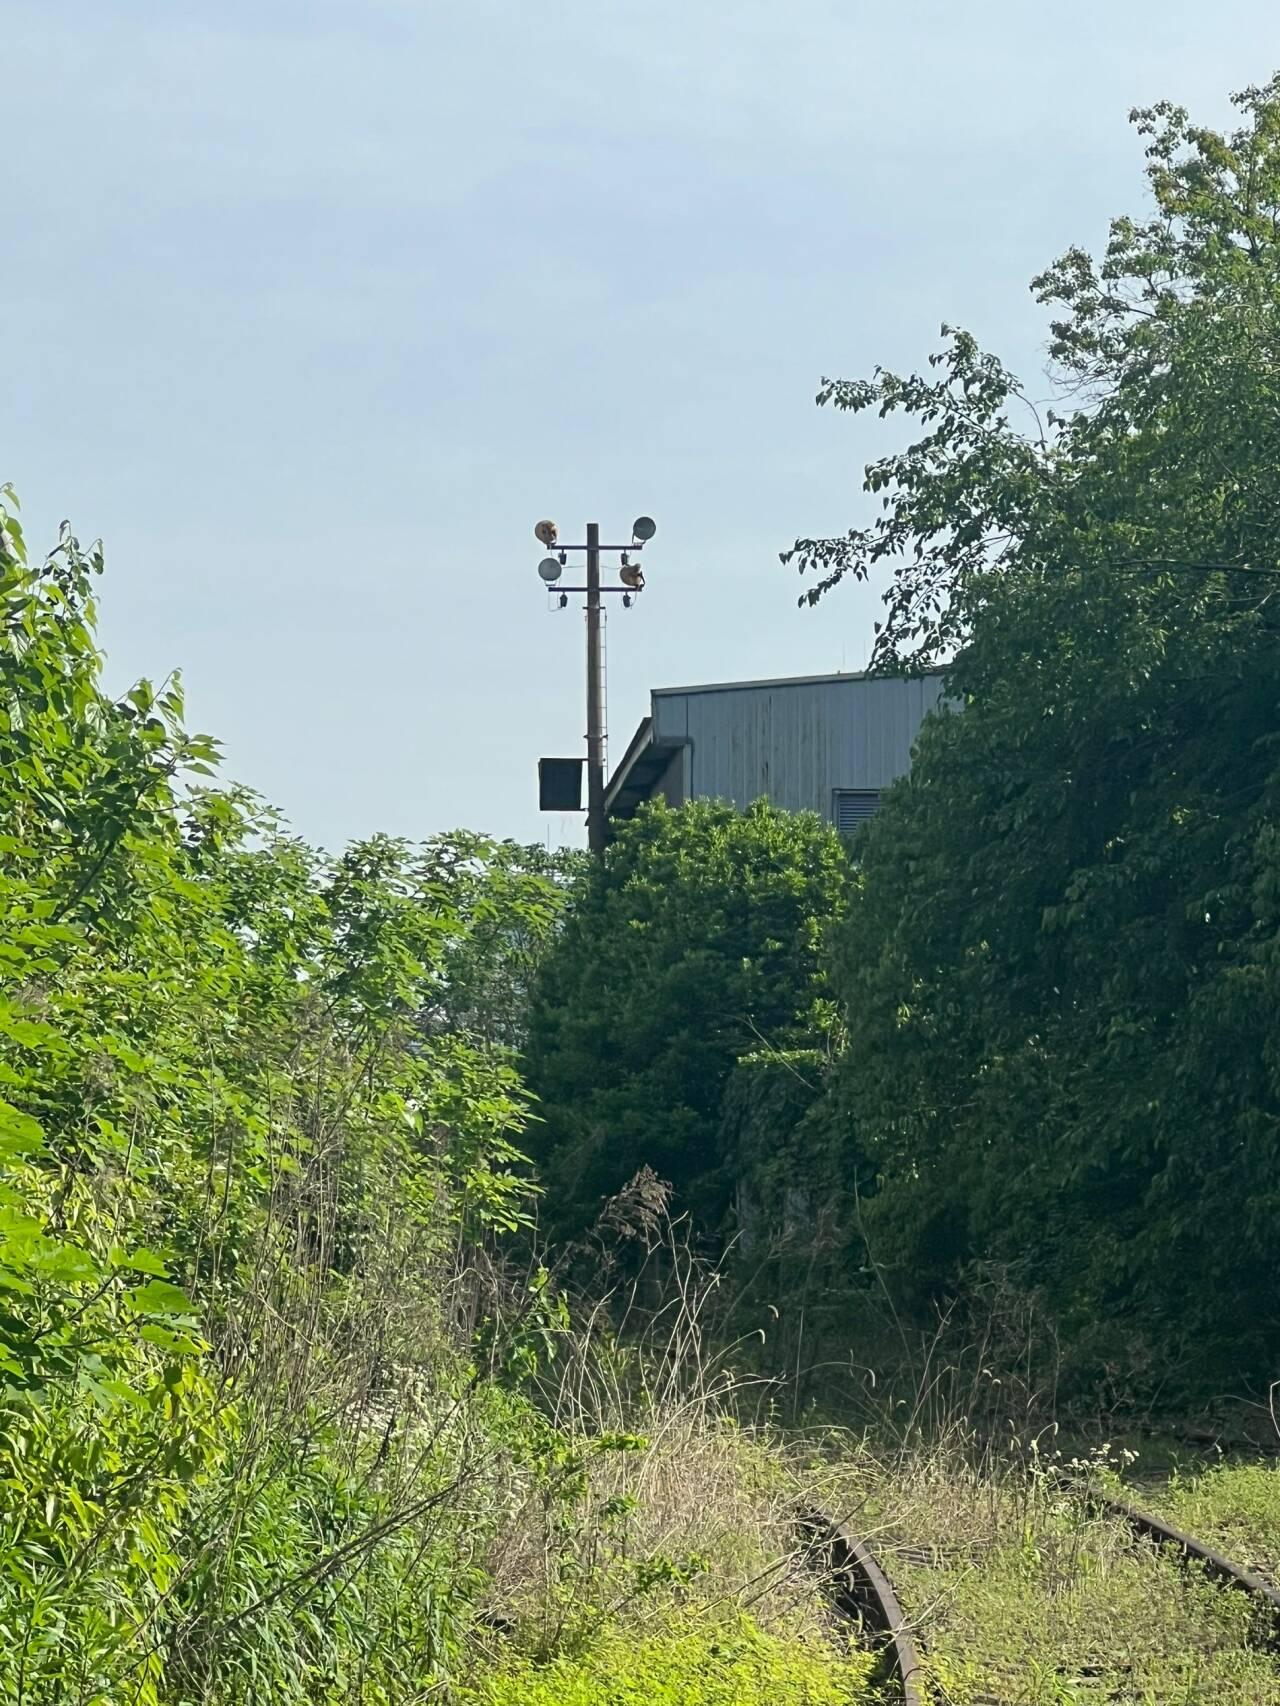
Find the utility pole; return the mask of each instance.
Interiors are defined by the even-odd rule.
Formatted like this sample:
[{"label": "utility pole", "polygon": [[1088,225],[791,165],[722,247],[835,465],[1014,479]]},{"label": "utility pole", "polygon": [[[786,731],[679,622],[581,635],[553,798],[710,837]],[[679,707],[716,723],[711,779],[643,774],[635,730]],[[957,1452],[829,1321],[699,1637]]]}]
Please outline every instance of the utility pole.
[{"label": "utility pole", "polygon": [[[656,525],[648,516],[640,516],[633,525],[631,543],[626,546],[601,546],[599,524],[587,524],[585,546],[559,545],[556,523],[542,520],[534,528],[535,538],[557,554],[544,558],[537,568],[555,608],[565,609],[570,593],[586,593],[587,802],[587,836],[590,853],[600,857],[605,851],[607,831],[605,808],[605,707],[602,641],[603,631],[603,596],[621,593],[624,608],[629,608],[644,586],[644,576],[638,562],[631,561],[656,534]],[[581,760],[540,760],[540,802],[543,810],[581,809]],[[557,585],[571,550],[585,552],[585,586],[561,588]],[[601,575],[601,553],[620,554],[619,585],[604,586]]]},{"label": "utility pole", "polygon": [[602,854],[605,846],[604,792],[605,788],[604,719],[601,642],[602,636],[602,603],[600,570],[599,525],[593,522],[586,527],[587,739],[587,814],[588,848],[594,854]]}]

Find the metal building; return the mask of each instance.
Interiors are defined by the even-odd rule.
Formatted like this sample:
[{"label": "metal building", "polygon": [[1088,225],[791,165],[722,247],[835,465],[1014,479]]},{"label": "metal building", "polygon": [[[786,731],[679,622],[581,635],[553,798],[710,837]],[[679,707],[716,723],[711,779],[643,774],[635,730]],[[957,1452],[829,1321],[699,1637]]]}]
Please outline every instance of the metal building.
[{"label": "metal building", "polygon": [[924,717],[942,697],[942,672],[906,677],[841,674],[653,690],[650,714],[640,725],[606,789],[606,813],[614,819],[631,817],[643,801],[661,797],[674,807],[695,799],[724,799],[741,808],[762,797],[788,810],[813,810],[845,831],[875,812],[881,791],[909,769],[913,744]]}]

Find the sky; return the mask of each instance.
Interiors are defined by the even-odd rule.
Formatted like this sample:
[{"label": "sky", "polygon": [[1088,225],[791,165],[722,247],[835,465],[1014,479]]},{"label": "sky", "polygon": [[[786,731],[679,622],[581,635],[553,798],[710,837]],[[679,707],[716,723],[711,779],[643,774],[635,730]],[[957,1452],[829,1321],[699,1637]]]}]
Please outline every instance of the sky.
[{"label": "sky", "polygon": [[1110,217],[1143,206],[1142,145],[1127,123],[1129,108],[1169,97],[1213,125],[1230,123],[1229,94],[1280,66],[1280,19],[1271,0],[951,0],[343,0],[3,0],[0,478],[16,484],[32,549],[50,546],[61,518],[107,547],[101,626],[111,688],[182,669],[191,725],[223,741],[226,775],[267,795],[306,838],[331,848],[378,829],[417,839],[461,825],[525,841],[581,842],[580,821],[537,812],[537,757],[581,753],[585,722],[582,611],[547,608],[532,525],[546,515],[577,541],[589,519],[620,539],[641,512],[657,519],[642,600],[608,621],[610,760],[620,758],[655,686],[855,669],[866,665],[880,589],[843,586],[815,609],[797,609],[800,581],[777,557],[797,536],[837,532],[870,515],[861,466],[903,438],[892,428],[813,407],[820,379],[924,363],[945,321],[968,327],[1044,396],[1046,322],[1027,281],[1071,243],[1098,247]]}]

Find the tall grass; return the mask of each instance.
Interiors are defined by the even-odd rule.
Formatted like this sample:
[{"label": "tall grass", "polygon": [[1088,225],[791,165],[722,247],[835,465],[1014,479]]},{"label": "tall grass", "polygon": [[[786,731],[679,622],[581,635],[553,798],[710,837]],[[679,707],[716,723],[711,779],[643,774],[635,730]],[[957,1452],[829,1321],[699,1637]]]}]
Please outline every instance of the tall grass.
[{"label": "tall grass", "polygon": [[[746,1611],[763,1628],[796,1636],[831,1630],[831,1615],[796,1522],[808,1494],[797,1460],[767,1423],[750,1420],[772,1384],[736,1368],[738,1347],[716,1345],[711,1334],[722,1277],[693,1254],[685,1227],[657,1204],[628,1248],[626,1278],[602,1262],[606,1284],[579,1295],[556,1362],[541,1372],[531,1395],[558,1448],[542,1476],[529,1479],[525,1499],[504,1532],[493,1565],[492,1602],[519,1645],[540,1656],[587,1650],[597,1637],[620,1626],[653,1633],[679,1610],[728,1623]],[[616,1201],[604,1218],[617,1220]]]}]

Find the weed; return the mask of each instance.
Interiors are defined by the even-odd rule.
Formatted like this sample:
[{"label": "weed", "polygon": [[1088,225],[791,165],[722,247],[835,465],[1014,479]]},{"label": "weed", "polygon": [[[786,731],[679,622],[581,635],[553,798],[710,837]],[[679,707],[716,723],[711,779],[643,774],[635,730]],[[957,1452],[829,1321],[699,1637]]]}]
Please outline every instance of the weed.
[{"label": "weed", "polygon": [[1059,1706],[1110,1701],[1247,1705],[1280,1702],[1280,1666],[1257,1645],[1256,1611],[1245,1595],[1227,1591],[1135,1538],[1123,1523],[1096,1515],[1037,1464],[973,1460],[953,1440],[943,1448],[889,1457],[847,1444],[827,1469],[826,1492],[881,1556],[925,1649],[927,1676],[939,1699],[961,1706],[998,1700],[1011,1706]]},{"label": "weed", "polygon": [[834,1651],[830,1644],[800,1637],[783,1638],[766,1632],[745,1615],[717,1623],[703,1617],[679,1619],[668,1631],[637,1637],[633,1631],[616,1632],[582,1658],[561,1657],[542,1665],[516,1659],[462,1693],[463,1706],[851,1706],[872,1700],[872,1661],[866,1654]]}]

